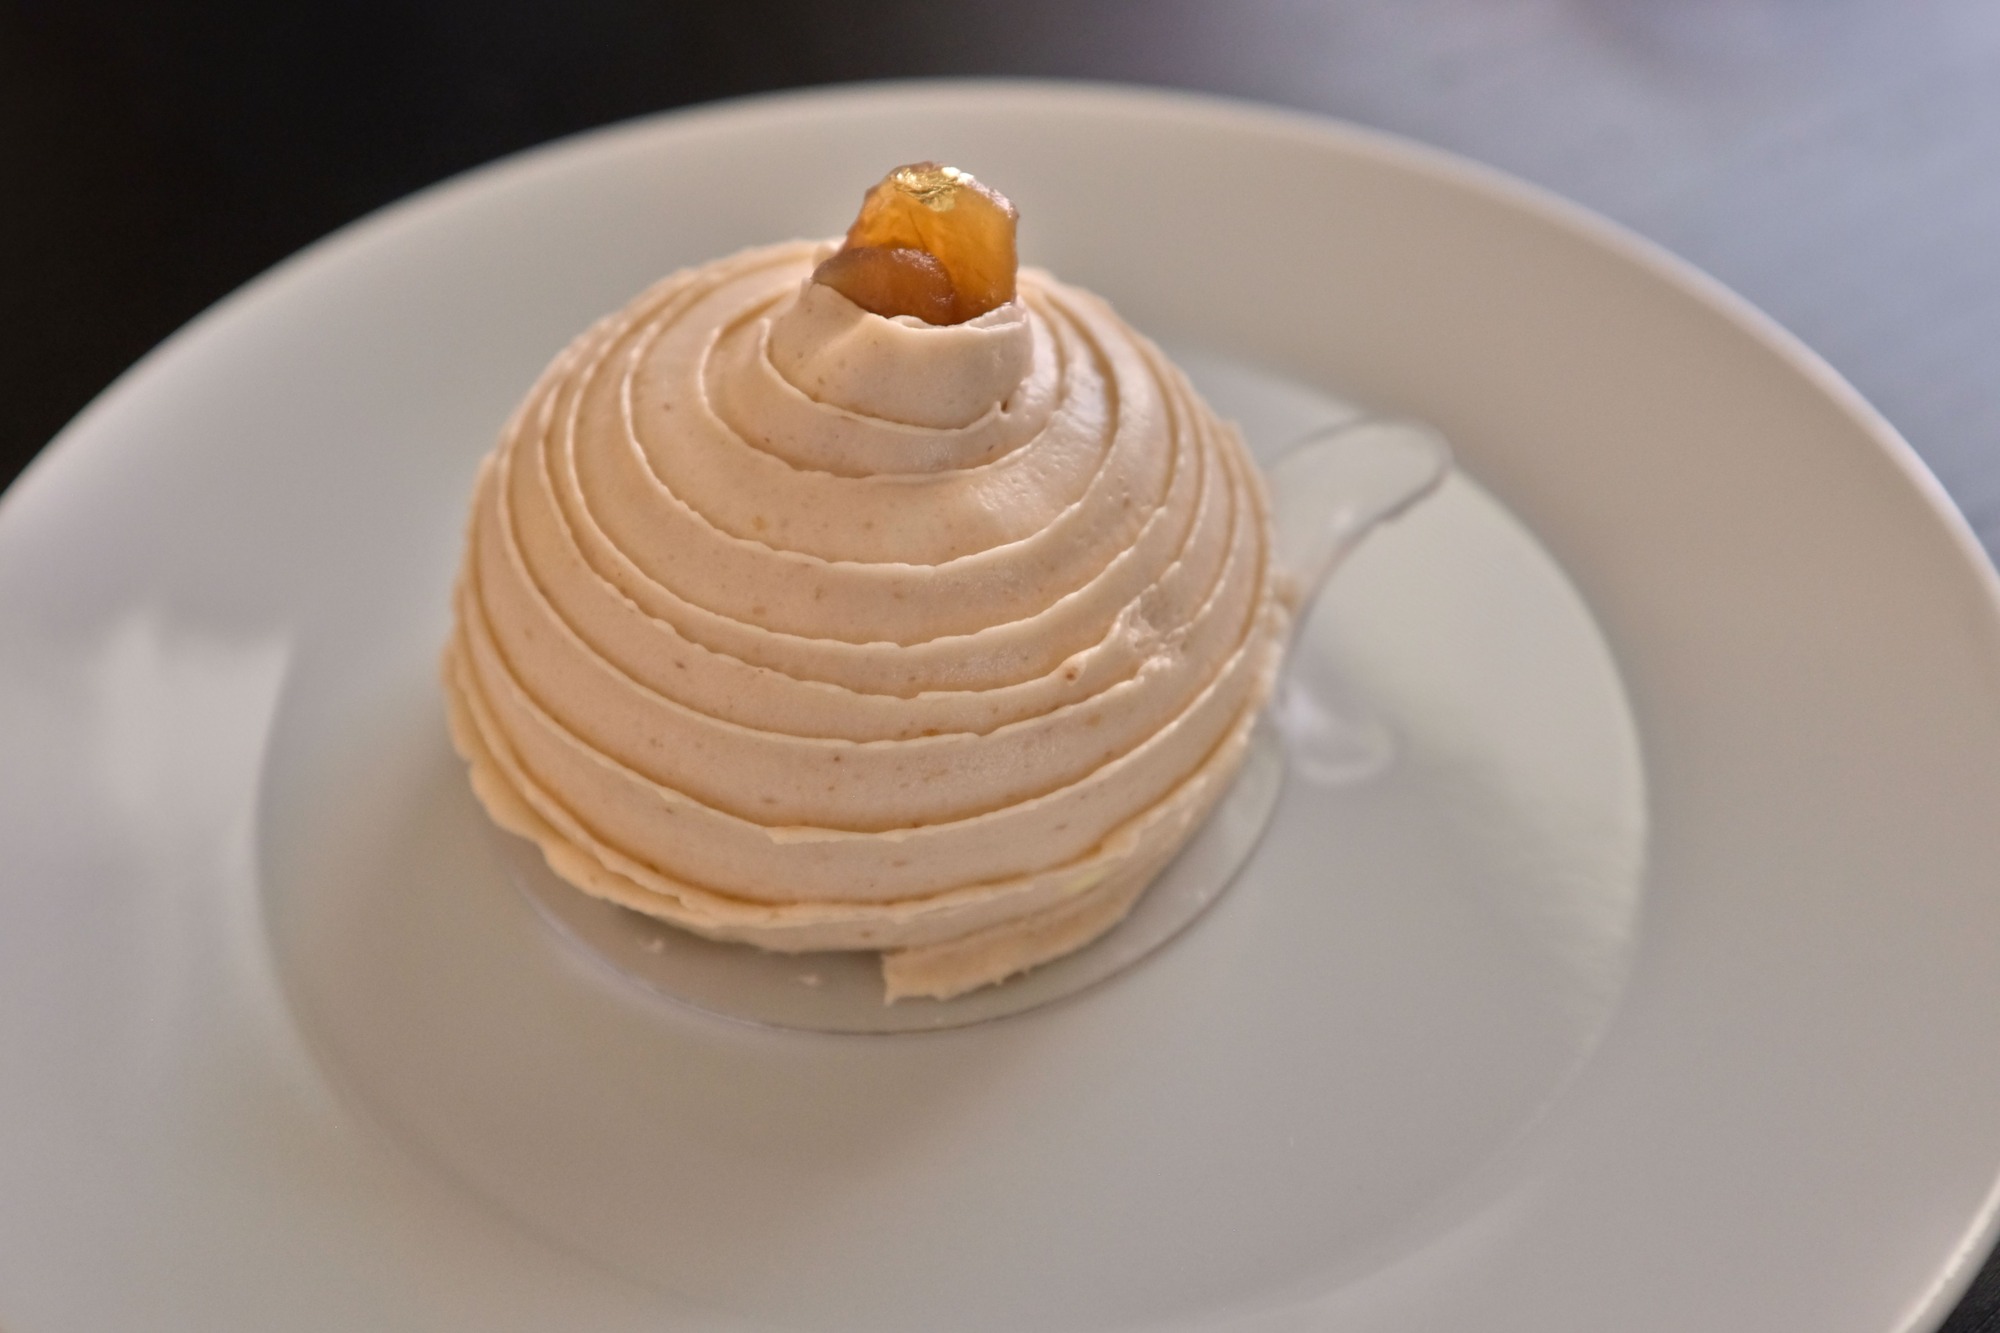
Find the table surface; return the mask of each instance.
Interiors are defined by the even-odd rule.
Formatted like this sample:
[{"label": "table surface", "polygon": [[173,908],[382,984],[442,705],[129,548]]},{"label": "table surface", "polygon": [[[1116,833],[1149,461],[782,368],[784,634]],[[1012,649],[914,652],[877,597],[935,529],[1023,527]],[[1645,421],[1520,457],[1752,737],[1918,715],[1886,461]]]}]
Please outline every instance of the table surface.
[{"label": "table surface", "polygon": [[[981,74],[1098,78],[1198,88],[1318,111],[1419,139],[1492,164],[1593,207],[1685,256],[1761,306],[1819,351],[1902,431],[1944,483],[1991,552],[2000,551],[2000,6],[1984,0],[1243,0],[1225,6],[1193,0],[1018,0],[1006,6],[888,0],[845,14],[824,3],[529,0],[506,7],[463,0],[359,0],[339,7],[147,5],[131,0],[0,0],[0,486],[11,479],[72,414],[147,349],[241,282],[338,225],[458,170],[564,133],[666,107],[768,89],[865,78]],[[1990,1261],[1945,1333],[2000,1331],[2000,1261]]]}]

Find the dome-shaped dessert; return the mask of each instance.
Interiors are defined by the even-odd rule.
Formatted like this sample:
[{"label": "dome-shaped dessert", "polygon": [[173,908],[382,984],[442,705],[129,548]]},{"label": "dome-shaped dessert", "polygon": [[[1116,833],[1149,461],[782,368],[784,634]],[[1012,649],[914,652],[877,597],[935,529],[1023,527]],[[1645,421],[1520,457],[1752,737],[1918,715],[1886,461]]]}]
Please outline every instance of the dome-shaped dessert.
[{"label": "dome-shaped dessert", "polygon": [[[556,872],[581,889],[710,937],[780,950],[880,949],[889,996],[957,994],[1076,949],[1117,922],[1234,776],[1278,665],[1287,616],[1260,477],[1235,431],[1215,418],[1176,369],[1097,298],[1014,264],[1008,211],[1005,299],[973,315],[949,243],[878,246],[794,243],[753,250],[669,277],[579,338],[545,373],[480,469],[446,670],[454,734],[481,799],[500,825],[538,842]],[[938,323],[889,311],[912,285]],[[892,252],[942,253],[930,267]]]}]

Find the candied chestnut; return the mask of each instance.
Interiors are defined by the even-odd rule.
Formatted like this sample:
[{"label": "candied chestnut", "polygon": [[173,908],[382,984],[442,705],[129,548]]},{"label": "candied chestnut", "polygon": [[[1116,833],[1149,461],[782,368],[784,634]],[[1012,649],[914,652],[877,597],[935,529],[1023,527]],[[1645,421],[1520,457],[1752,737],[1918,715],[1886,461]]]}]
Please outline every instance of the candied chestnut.
[{"label": "candied chestnut", "polygon": [[873,313],[891,317],[909,314],[932,324],[958,324],[988,312],[1014,298],[1017,261],[1015,242],[1017,212],[1007,199],[956,168],[925,162],[898,167],[869,191],[840,251],[819,266],[813,277]]}]

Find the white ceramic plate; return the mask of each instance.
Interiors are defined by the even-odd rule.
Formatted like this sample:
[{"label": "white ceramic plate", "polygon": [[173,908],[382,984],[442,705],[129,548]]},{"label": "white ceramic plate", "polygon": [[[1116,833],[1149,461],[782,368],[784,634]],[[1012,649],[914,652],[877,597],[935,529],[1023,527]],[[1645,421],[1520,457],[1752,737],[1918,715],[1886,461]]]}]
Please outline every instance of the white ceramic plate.
[{"label": "white ceramic plate", "polygon": [[[6,1329],[1072,1329],[1897,1330],[1939,1318],[1986,1249],[1999,1170],[2000,628],[1993,577],[1963,526],[1896,436],[1810,354],[1707,281],[1599,222],[1473,166],[1330,124],[1185,97],[1056,86],[924,85],[770,99],[639,123],[515,159],[403,204],[306,252],[188,328],[90,408],[0,510],[0,1316]],[[648,1001],[575,964],[509,887],[445,743],[432,679],[470,468],[520,391],[568,335],[666,269],[781,236],[833,232],[884,165],[927,155],[968,164],[1016,197],[1028,257],[1109,295],[1136,324],[1172,343],[1266,442],[1328,410],[1329,392],[1442,426],[1469,474],[1357,556],[1312,634],[1306,669],[1342,682],[1397,748],[1381,772],[1294,774],[1265,846],[1223,903],[1161,954],[1108,984],[1036,1013],[941,1035],[862,1039],[755,1030]]]}]

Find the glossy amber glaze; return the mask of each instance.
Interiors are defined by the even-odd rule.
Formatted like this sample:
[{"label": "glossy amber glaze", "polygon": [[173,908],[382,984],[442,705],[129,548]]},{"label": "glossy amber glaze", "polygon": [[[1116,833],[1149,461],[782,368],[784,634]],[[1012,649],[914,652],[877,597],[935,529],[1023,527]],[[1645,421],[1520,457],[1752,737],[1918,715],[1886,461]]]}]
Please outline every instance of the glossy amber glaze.
[{"label": "glossy amber glaze", "polygon": [[818,267],[813,279],[836,290],[862,308],[886,317],[913,316],[935,325],[963,324],[1004,304],[1014,298],[1017,262],[1015,239],[1017,212],[1007,199],[958,169],[926,161],[896,168],[869,191],[840,251]]}]

